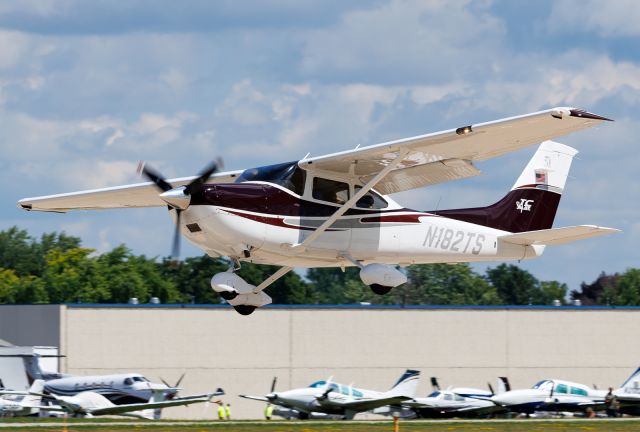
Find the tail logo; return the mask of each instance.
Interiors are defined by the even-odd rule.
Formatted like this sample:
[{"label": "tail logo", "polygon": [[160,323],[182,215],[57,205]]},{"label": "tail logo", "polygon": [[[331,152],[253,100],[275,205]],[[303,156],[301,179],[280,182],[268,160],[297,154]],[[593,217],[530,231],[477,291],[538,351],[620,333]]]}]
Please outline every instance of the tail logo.
[{"label": "tail logo", "polygon": [[531,211],[531,208],[534,202],[534,200],[528,200],[523,198],[523,199],[518,200],[516,203],[516,209],[520,211],[521,214],[525,211]]}]

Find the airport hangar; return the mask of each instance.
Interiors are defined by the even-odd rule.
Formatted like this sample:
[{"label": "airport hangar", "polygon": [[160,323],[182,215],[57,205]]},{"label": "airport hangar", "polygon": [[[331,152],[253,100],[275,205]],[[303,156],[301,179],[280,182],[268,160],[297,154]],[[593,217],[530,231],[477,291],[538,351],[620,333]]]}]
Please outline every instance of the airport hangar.
[{"label": "airport hangar", "polygon": [[[95,305],[69,304],[65,305],[0,305],[0,337],[19,345],[57,346],[65,357],[60,360],[61,372],[80,375],[139,372],[156,382],[161,377],[172,383],[185,371],[182,394],[203,393],[222,386],[228,394],[222,400],[231,403],[234,419],[262,418],[264,403],[238,398],[238,394],[264,395],[269,392],[272,378],[278,376],[277,390],[306,386],[314,381],[332,376],[334,381],[377,390],[387,390],[406,368],[416,368],[423,372],[417,395],[424,396],[431,391],[428,377],[437,375],[442,386],[486,387],[489,380],[494,386],[497,376],[509,376],[513,388],[529,387],[540,378],[560,378],[605,388],[609,386],[618,387],[640,364],[640,348],[637,331],[640,327],[640,308],[620,307],[406,306],[269,306],[249,316],[240,316],[225,305]],[[164,410],[164,418],[214,418],[215,406],[195,405]]]}]

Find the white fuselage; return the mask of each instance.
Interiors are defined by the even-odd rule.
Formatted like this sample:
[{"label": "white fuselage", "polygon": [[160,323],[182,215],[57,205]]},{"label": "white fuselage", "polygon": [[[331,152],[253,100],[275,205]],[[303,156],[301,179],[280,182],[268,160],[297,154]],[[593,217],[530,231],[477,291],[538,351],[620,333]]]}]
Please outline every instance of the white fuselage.
[{"label": "white fuselage", "polygon": [[84,376],[72,376],[46,381],[45,386],[45,390],[50,393],[60,396],[74,396],[84,392],[92,392],[97,393],[105,397],[115,404],[124,403],[147,402],[150,398],[152,394],[152,390],[170,390],[166,385],[150,382],[140,374],[114,374],[112,375]]},{"label": "white fuselage", "polygon": [[[371,211],[366,214],[346,215],[339,218],[336,222],[301,253],[294,246],[300,243],[329,217],[300,217],[259,213],[242,209],[211,205],[191,206],[182,212],[181,231],[187,238],[212,256],[222,256],[241,257],[244,250],[251,250],[251,262],[293,267],[351,266],[353,261],[345,259],[345,255],[364,264],[379,263],[407,265],[424,263],[517,260],[535,257],[542,254],[544,246],[524,246],[499,241],[498,237],[507,232],[428,213],[404,209],[385,195],[389,205],[384,212]],[[199,231],[193,232],[186,225],[198,224]]]},{"label": "white fuselage", "polygon": [[543,380],[532,387],[534,388],[513,390],[495,395],[491,398],[493,402],[510,410],[523,412],[544,411],[583,411],[589,407],[603,403],[606,395],[605,391],[593,389],[582,384],[561,380]]}]

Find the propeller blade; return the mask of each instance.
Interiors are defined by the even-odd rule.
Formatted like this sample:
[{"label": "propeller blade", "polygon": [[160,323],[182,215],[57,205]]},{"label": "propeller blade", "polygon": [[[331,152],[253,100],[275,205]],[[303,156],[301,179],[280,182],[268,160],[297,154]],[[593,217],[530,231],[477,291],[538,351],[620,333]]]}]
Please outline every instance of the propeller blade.
[{"label": "propeller blade", "polygon": [[186,372],[183,372],[179,379],[177,381],[175,385],[176,388],[179,387],[179,386],[186,374]]},{"label": "propeller blade", "polygon": [[277,376],[274,376],[271,386],[270,393],[274,393],[277,381]]},{"label": "propeller blade", "polygon": [[489,383],[487,383],[489,389],[491,393],[491,394],[495,394],[495,392],[491,384]]},{"label": "propeller blade", "polygon": [[199,189],[210,176],[219,170],[219,168],[223,166],[222,158],[218,158],[205,167],[200,173],[197,178],[187,185],[185,191],[187,195],[191,194],[195,190]]},{"label": "propeller blade", "polygon": [[[180,240],[181,236],[180,232],[181,214],[182,210],[178,209],[175,209],[176,213],[176,224],[173,241],[172,247],[171,260],[178,263],[180,254]],[[176,388],[184,376],[184,372],[178,381]]]},{"label": "propeller blade", "polygon": [[165,180],[165,179],[160,173],[153,169],[144,162],[141,161],[138,166],[138,173],[145,177],[152,182],[161,190],[165,192],[172,189],[174,187]]},{"label": "propeller blade", "polygon": [[160,376],[160,381],[169,388],[171,388],[171,386],[161,377]]}]

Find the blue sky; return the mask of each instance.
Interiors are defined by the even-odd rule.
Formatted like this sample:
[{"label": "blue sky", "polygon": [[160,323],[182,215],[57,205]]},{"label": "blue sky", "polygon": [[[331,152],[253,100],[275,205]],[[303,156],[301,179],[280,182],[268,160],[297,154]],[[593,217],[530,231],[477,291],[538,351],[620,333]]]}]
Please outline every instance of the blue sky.
[{"label": "blue sky", "polygon": [[[172,226],[163,209],[69,213],[65,215],[28,213],[14,207],[18,198],[135,182],[137,160],[147,160],[169,176],[193,174],[214,157],[223,156],[227,169],[239,169],[330,152],[563,105],[579,106],[617,121],[558,140],[580,149],[556,219],[556,226],[590,223],[624,229],[624,234],[548,249],[543,258],[521,264],[542,280],[562,280],[575,290],[583,280],[592,281],[602,271],[613,272],[639,265],[640,224],[637,140],[633,131],[640,117],[640,4],[635,1],[454,1],[304,1],[298,0],[232,1],[26,1],[0,1],[0,179],[4,185],[0,210],[0,230],[16,224],[36,234],[60,229],[83,238],[85,245],[103,252],[121,243],[152,257],[169,253]],[[532,153],[533,148],[480,164],[483,176],[399,194],[395,198],[410,208],[423,209],[484,205],[497,200],[509,189]],[[198,250],[185,244],[184,254],[199,254]]]}]

